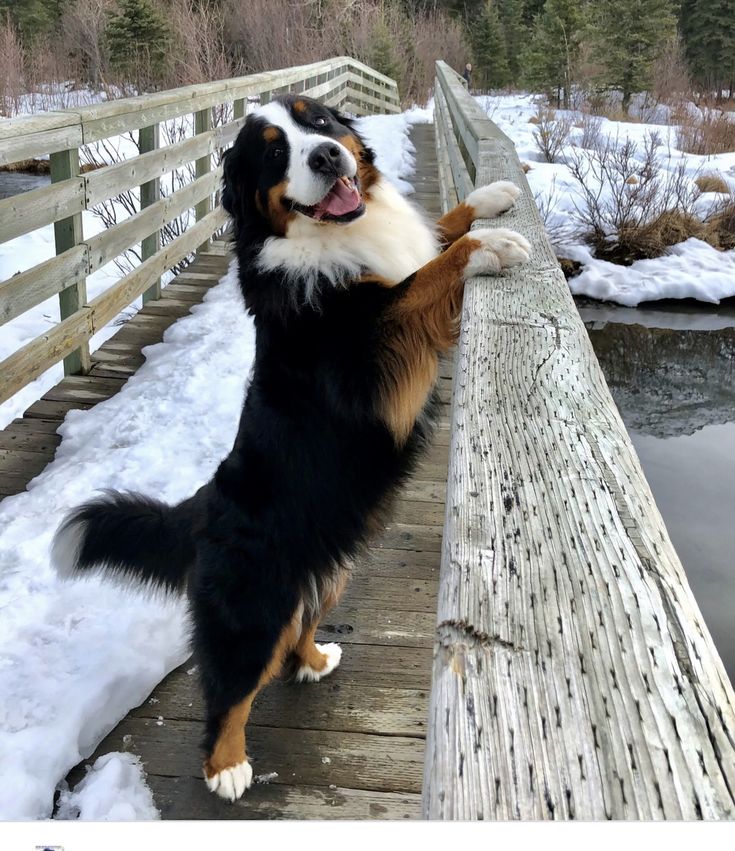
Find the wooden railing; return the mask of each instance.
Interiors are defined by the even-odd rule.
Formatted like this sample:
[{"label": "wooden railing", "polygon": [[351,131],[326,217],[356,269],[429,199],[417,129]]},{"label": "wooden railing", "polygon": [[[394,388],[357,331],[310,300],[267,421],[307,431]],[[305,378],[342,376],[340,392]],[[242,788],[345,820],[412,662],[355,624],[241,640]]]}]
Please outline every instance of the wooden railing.
[{"label": "wooden railing", "polygon": [[[197,250],[205,249],[209,240],[226,222],[226,214],[213,202],[221,180],[221,167],[212,167],[213,156],[231,143],[245,120],[248,99],[259,98],[261,103],[282,92],[302,93],[356,115],[400,111],[396,82],[347,56],[324,62],[177,89],[68,110],[0,121],[0,165],[49,155],[52,185],[0,201],[0,243],[54,223],[56,256],[0,283],[0,326],[52,296],[59,295],[61,322],[0,363],[0,403],[63,358],[66,374],[87,371],[90,364],[89,339],[141,294],[147,299],[160,294],[160,277]],[[94,237],[84,238],[81,212],[131,189],[140,191],[138,212]],[[85,174],[80,174],[80,147],[137,130],[139,155]],[[140,243],[142,263],[96,298],[87,300],[86,277]],[[161,123],[193,114],[194,136],[159,148],[159,130]],[[195,163],[193,181],[162,198],[158,182],[163,175]],[[159,233],[163,226],[193,207],[196,223],[162,247]],[[213,111],[225,120],[213,127]]]},{"label": "wooden railing", "polygon": [[435,111],[443,202],[446,210],[474,186],[510,178],[525,190],[514,211],[481,226],[515,228],[531,240],[534,254],[529,265],[467,283],[455,373],[448,486],[424,792],[424,814],[430,818],[535,819],[682,819],[735,818],[735,697],[607,386],[545,232],[511,141],[486,116],[451,68],[437,63]]}]

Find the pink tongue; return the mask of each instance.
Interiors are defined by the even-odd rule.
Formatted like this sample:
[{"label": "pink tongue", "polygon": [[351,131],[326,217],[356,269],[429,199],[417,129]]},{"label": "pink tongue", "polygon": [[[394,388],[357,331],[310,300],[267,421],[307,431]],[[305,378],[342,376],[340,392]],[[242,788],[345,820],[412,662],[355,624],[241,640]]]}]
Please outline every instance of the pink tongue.
[{"label": "pink tongue", "polygon": [[349,189],[342,180],[338,180],[325,198],[315,206],[314,211],[315,217],[320,218],[328,214],[334,216],[342,216],[354,211],[360,206],[361,200],[359,192],[355,189]]}]

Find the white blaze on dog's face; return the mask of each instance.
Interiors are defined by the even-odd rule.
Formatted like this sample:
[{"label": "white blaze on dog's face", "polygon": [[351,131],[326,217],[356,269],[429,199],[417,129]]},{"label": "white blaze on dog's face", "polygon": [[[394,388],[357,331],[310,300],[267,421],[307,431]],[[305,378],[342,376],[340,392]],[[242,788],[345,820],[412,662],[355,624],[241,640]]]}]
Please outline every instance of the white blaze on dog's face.
[{"label": "white blaze on dog's face", "polygon": [[258,109],[254,114],[266,120],[268,126],[280,129],[288,148],[285,195],[300,208],[313,208],[315,218],[338,218],[352,214],[362,206],[362,200],[356,186],[357,164],[355,157],[339,140],[320,131],[328,128],[333,122],[320,110],[311,116],[307,113],[305,101],[296,101],[293,105],[302,104],[303,123],[297,123],[289,109],[282,102],[272,102]]}]

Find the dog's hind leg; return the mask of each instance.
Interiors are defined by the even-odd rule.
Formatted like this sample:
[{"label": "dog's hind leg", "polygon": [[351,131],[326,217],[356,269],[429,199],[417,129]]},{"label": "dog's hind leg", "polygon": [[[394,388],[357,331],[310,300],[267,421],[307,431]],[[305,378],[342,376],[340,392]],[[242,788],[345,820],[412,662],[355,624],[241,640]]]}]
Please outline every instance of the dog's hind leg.
[{"label": "dog's hind leg", "polygon": [[260,601],[260,606],[249,606],[246,612],[236,611],[220,602],[215,606],[209,601],[203,604],[201,596],[194,599],[195,617],[195,638],[201,681],[207,708],[207,719],[204,746],[206,753],[203,769],[208,788],[223,798],[234,802],[252,783],[252,769],[247,756],[245,729],[253,703],[259,691],[279,674],[284,660],[298,643],[302,627],[303,607],[299,604],[290,616],[282,617],[277,614],[276,606],[271,610]]},{"label": "dog's hind leg", "polygon": [[315,618],[313,614],[304,625],[301,636],[294,650],[296,661],[296,669],[295,678],[297,682],[317,682],[332,672],[339,664],[342,654],[342,648],[337,643],[319,644],[315,643],[315,636],[319,623],[338,602],[347,583],[349,571],[345,569],[340,572],[320,601],[319,611]]},{"label": "dog's hind leg", "polygon": [[471,192],[464,201],[448,212],[438,220],[437,225],[439,238],[443,246],[447,247],[469,231],[472,224],[478,218],[495,218],[512,207],[519,196],[521,191],[516,185],[508,181],[497,181],[488,185],[479,187]]}]

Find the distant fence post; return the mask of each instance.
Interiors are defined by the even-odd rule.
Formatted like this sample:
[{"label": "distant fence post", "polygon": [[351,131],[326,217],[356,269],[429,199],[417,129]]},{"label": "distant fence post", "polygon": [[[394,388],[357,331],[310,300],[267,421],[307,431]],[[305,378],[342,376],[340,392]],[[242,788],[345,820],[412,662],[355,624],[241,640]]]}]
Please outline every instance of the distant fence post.
[{"label": "distant fence post", "polygon": [[[139,153],[143,154],[158,149],[160,142],[160,124],[155,124],[139,129]],[[140,209],[142,210],[159,200],[160,196],[160,178],[155,178],[140,185]],[[153,256],[161,249],[161,234],[159,228],[154,233],[143,239],[141,245],[141,260],[144,261]],[[161,280],[160,276],[153,281],[150,288],[143,293],[142,298],[144,304],[151,300],[159,298],[161,293]]]},{"label": "distant fence post", "polygon": [[[54,223],[55,247],[57,256],[78,245],[83,242],[83,231],[82,214],[79,212]],[[73,148],[50,154],[51,182],[55,183],[75,177],[80,175],[79,148]],[[80,277],[76,282],[59,293],[60,317],[62,321],[84,307],[87,300],[86,277]],[[89,342],[84,340],[79,347],[64,358],[64,375],[88,373],[91,365]]]},{"label": "distant fence post", "polygon": [[[195,134],[199,135],[212,129],[212,108],[206,108],[195,113]],[[204,176],[211,171],[211,152],[195,161],[195,176],[197,179]],[[195,205],[195,218],[197,222],[201,220],[212,211],[212,197],[209,195]],[[209,239],[198,247],[196,251],[206,251],[209,245]]]}]

